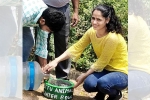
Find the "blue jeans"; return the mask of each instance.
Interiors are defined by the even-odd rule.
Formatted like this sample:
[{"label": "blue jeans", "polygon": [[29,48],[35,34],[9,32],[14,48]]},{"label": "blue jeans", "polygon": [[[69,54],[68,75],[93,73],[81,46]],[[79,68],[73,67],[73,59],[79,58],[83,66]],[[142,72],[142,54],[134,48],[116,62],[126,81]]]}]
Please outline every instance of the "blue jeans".
[{"label": "blue jeans", "polygon": [[120,72],[112,72],[105,70],[101,71],[103,72],[95,72],[91,74],[86,78],[84,82],[83,87],[86,90],[84,91],[91,92],[103,92],[101,93],[107,94],[111,96],[113,96],[117,95],[118,91],[120,91],[126,88],[128,84],[128,75],[124,73]]},{"label": "blue jeans", "polygon": [[31,33],[31,29],[28,27],[23,27],[23,62],[27,61],[31,51],[34,44],[34,40],[32,34]]},{"label": "blue jeans", "polygon": [[129,76],[129,80],[128,93],[128,100],[142,100],[142,98],[150,94],[150,74],[147,73],[142,71],[134,70],[130,70],[128,76]]}]

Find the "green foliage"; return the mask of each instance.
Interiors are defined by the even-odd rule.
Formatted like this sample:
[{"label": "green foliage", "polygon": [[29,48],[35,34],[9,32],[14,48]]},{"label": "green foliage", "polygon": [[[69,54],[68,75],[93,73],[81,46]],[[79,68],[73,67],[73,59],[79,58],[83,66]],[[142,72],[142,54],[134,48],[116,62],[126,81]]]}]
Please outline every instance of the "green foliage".
[{"label": "green foliage", "polygon": [[116,14],[121,21],[122,26],[123,30],[124,37],[126,38],[127,37],[128,29],[128,4],[127,0],[104,0],[101,2],[106,3],[108,3],[112,5],[114,7]]},{"label": "green foliage", "polygon": [[[122,23],[124,36],[126,39],[127,35],[127,32],[128,28],[127,30],[128,25],[127,27],[128,21],[128,9],[127,11],[128,5],[127,0],[101,0],[103,1],[99,0],[80,0],[79,14],[80,20],[78,24],[75,28],[71,28],[70,32],[70,36],[69,43],[70,46],[78,41],[83,35],[91,26],[91,22],[90,21],[91,17],[91,13],[94,7],[99,4],[102,3],[111,3],[109,4],[113,5],[114,9],[115,9],[116,13],[120,19]],[[93,63],[94,62],[96,61],[96,56],[91,45],[91,43],[85,50],[82,54],[80,58],[76,63],[72,63],[73,68],[74,67],[76,67],[77,70],[84,71],[88,69],[89,69],[89,68]],[[72,15],[72,11],[71,9],[71,13]],[[70,4],[72,7],[71,3]],[[70,8],[72,8],[71,6]]]},{"label": "green foliage", "polygon": [[91,45],[91,44],[87,47],[86,48],[86,49],[82,54],[80,58],[76,63],[77,67],[76,65],[76,69],[80,71],[84,71],[88,70],[92,63],[96,61],[95,57],[96,59],[96,56]]},{"label": "green foliage", "polygon": [[[124,37],[127,37],[127,28],[128,18],[127,20],[128,15],[127,4],[127,0],[94,0],[78,0],[80,1],[79,6],[80,4],[79,11],[79,15],[80,21],[79,21],[77,26],[75,27],[71,27],[70,31],[69,46],[70,46],[77,42],[83,35],[91,26],[91,22],[90,21],[91,17],[91,13],[94,7],[99,4],[102,3],[110,3],[114,8],[116,12],[116,13],[120,19],[122,23],[123,29]],[[84,71],[88,70],[89,68],[96,60],[97,59],[92,47],[91,44],[85,49],[85,50],[82,54],[80,58],[77,62],[72,62],[72,67],[75,67],[77,70]],[[50,42],[50,48],[49,52],[50,58],[52,61],[55,57],[54,56],[54,38],[52,33],[51,38],[49,44]],[[29,58],[30,61],[34,60],[34,47],[32,52]],[[71,14],[72,16],[72,5],[70,2]],[[147,1],[145,0],[144,0],[145,2]]]}]

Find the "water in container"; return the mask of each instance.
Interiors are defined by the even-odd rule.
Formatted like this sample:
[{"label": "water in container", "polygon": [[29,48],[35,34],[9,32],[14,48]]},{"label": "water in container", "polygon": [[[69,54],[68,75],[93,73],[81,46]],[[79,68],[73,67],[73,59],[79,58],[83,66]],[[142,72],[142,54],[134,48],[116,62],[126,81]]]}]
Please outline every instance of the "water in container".
[{"label": "water in container", "polygon": [[5,57],[0,57],[0,66],[1,64],[0,77],[1,80],[0,85],[0,97],[13,97],[22,98],[22,60],[20,56],[3,56]]},{"label": "water in container", "polygon": [[23,62],[23,89],[26,90],[37,90],[39,87],[45,75],[46,76],[50,76],[48,75],[43,74],[43,73],[40,66],[38,62],[35,61],[31,62],[30,62],[26,61],[28,62]]}]

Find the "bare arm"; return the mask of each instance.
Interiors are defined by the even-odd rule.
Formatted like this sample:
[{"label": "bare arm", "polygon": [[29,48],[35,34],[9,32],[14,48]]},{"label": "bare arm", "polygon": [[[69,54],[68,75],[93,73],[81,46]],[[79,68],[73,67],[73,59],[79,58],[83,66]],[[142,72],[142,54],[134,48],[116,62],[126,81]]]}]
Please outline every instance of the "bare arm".
[{"label": "bare arm", "polygon": [[38,55],[38,59],[41,67],[42,69],[47,63],[47,59],[43,58],[39,56]]},{"label": "bare arm", "polygon": [[67,59],[71,57],[70,56],[68,52],[66,50],[63,54],[56,58],[54,59],[57,60],[58,63]]},{"label": "bare arm", "polygon": [[70,56],[68,52],[66,50],[63,54],[56,58],[54,58],[56,59],[52,61],[48,63],[50,64],[47,64],[44,68],[44,72],[49,72],[56,67],[58,63],[69,58],[70,58]]},{"label": "bare arm", "polygon": [[71,26],[74,26],[72,27],[76,26],[79,20],[78,12],[79,4],[79,0],[72,0],[73,8],[73,14],[72,19]]},{"label": "bare arm", "polygon": [[78,87],[85,79],[86,77],[90,75],[90,74],[94,72],[94,70],[93,69],[89,69],[86,73],[81,74],[76,80],[77,83],[75,84],[74,88]]},{"label": "bare arm", "polygon": [[79,4],[79,0],[72,0],[73,8],[74,13],[78,13]]}]

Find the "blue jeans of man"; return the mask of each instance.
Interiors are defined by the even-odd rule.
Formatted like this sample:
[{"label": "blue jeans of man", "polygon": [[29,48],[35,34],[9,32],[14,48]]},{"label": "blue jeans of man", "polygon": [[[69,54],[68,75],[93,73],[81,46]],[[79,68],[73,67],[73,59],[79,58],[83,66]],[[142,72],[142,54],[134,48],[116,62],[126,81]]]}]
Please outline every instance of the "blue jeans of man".
[{"label": "blue jeans of man", "polygon": [[32,36],[30,27],[23,27],[23,62],[27,61],[29,57],[31,51],[34,44],[34,41],[33,36]]},{"label": "blue jeans of man", "polygon": [[105,70],[101,71],[103,72],[95,72],[91,74],[86,78],[84,82],[83,87],[86,90],[84,91],[91,92],[103,92],[101,93],[107,94],[111,96],[113,96],[117,95],[118,91],[120,91],[126,88],[128,84],[128,75],[124,73],[120,72],[112,72]]},{"label": "blue jeans of man", "polygon": [[[49,7],[55,9],[64,13],[66,18],[66,22],[62,29],[58,32],[54,32],[54,39],[55,53],[55,57],[58,57],[59,56],[66,51],[68,44],[68,40],[70,28],[70,8],[69,4],[67,4],[64,6],[59,8],[53,7],[48,5]],[[67,76],[69,72],[71,67],[71,63],[70,59],[66,59],[68,60],[61,61],[60,64],[59,62],[56,68],[55,73],[57,78],[67,78]],[[49,44],[48,45],[47,47],[49,48]],[[48,42],[49,43],[49,39]]]},{"label": "blue jeans of man", "polygon": [[143,71],[135,70],[129,70],[129,75],[128,73],[129,79],[128,94],[128,100],[143,100],[141,99],[148,95],[150,94],[150,74],[147,73]]}]

